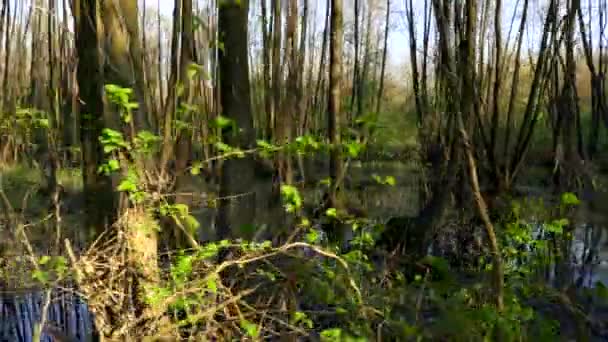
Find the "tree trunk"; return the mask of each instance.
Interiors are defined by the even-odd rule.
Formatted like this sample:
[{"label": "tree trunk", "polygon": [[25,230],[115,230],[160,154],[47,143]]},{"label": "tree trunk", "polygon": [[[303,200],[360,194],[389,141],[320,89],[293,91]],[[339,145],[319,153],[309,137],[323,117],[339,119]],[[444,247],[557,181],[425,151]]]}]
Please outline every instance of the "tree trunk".
[{"label": "tree trunk", "polygon": [[281,1],[272,1],[272,9],[273,23],[272,27],[273,31],[272,44],[272,89],[273,97],[271,114],[270,119],[272,121],[273,133],[273,138],[276,138],[276,134],[280,125],[277,115],[283,111],[280,109],[282,89],[281,60],[281,31],[282,33],[281,24]]},{"label": "tree trunk", "polygon": [[[185,203],[185,199],[181,192],[185,185],[187,178],[187,165],[191,158],[192,150],[192,142],[193,113],[188,109],[192,104],[194,90],[195,80],[189,76],[189,70],[195,59],[193,23],[193,15],[192,0],[182,0],[181,31],[180,76],[182,91],[177,96],[176,103],[177,113],[181,113],[180,121],[187,123],[192,123],[187,127],[178,129],[175,150],[175,182],[174,189],[176,194],[175,201],[178,203]],[[177,224],[173,224],[173,229],[174,247],[183,247],[188,240],[191,247],[196,247],[196,242],[192,235],[196,232],[188,231],[183,231]],[[184,223],[182,227],[188,227]]]},{"label": "tree trunk", "polygon": [[[341,148],[341,128],[343,117],[341,107],[342,68],[343,46],[343,0],[331,0],[330,47],[329,76],[328,118],[328,136],[331,147],[329,170],[331,182],[327,206],[331,208],[339,208],[339,198],[340,188],[339,180],[343,171]],[[338,223],[332,225],[329,232],[330,239],[334,242],[342,243],[344,238]]]},{"label": "tree trunk", "polygon": [[80,107],[79,112],[84,192],[87,223],[98,234],[115,221],[117,205],[116,197],[113,191],[111,179],[107,176],[98,172],[98,168],[104,161],[103,151],[99,138],[105,125],[104,121],[102,93],[103,83],[103,67],[98,40],[100,26],[98,8],[95,0],[76,0],[74,6],[75,30],[75,43],[78,56],[77,77],[79,88]]},{"label": "tree trunk", "polygon": [[352,118],[356,117],[355,108],[354,106],[356,98],[358,97],[360,71],[359,70],[359,49],[360,43],[359,32],[360,0],[354,0],[354,42],[353,40],[354,48],[354,57],[353,55],[354,62],[353,77],[351,95],[349,110],[349,116]]},{"label": "tree trunk", "polygon": [[[219,21],[218,26],[220,37],[223,37],[224,48],[220,50],[220,67],[221,105],[225,116],[234,121],[239,131],[225,130],[223,134],[223,139],[228,145],[245,150],[253,146],[255,137],[251,108],[249,82],[249,70],[247,49],[248,25],[248,12],[249,4],[248,0],[226,0],[221,3],[219,9]],[[254,164],[252,156],[248,154],[241,158],[233,158],[223,161],[220,189],[220,195],[223,199],[220,204],[218,220],[218,238],[223,239],[237,236],[238,230],[244,226],[253,224],[255,217],[255,195],[253,191],[254,175]]]},{"label": "tree trunk", "polygon": [[181,12],[182,0],[175,0],[174,4],[173,27],[171,45],[171,52],[170,73],[168,85],[167,96],[163,110],[165,114],[163,125],[163,145],[161,155],[160,167],[162,173],[167,172],[167,166],[174,151],[173,138],[174,122],[175,118],[177,94],[177,89],[179,81],[179,43],[181,28]]},{"label": "tree trunk", "polygon": [[266,125],[264,135],[265,139],[271,139],[272,135],[273,125],[271,88],[270,56],[271,58],[271,38],[272,32],[269,30],[266,0],[261,0],[262,18],[262,41],[263,45],[262,58],[262,73],[264,101],[264,105]]}]

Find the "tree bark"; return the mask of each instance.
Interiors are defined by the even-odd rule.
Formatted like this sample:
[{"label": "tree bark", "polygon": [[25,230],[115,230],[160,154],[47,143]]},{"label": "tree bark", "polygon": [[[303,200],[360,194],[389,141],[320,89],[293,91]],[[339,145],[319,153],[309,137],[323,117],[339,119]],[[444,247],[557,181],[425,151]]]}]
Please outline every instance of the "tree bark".
[{"label": "tree bark", "polygon": [[98,168],[104,161],[103,149],[98,139],[105,125],[104,120],[102,93],[103,89],[103,66],[98,38],[100,26],[97,0],[76,0],[74,4],[75,34],[75,43],[78,56],[77,77],[79,88],[80,107],[79,112],[84,192],[87,223],[98,235],[116,220],[117,200],[112,187],[111,179],[107,176],[98,172]]},{"label": "tree bark", "polygon": [[[245,150],[253,147],[255,136],[251,108],[249,82],[249,70],[247,49],[248,25],[248,12],[249,4],[248,0],[225,0],[219,6],[219,33],[223,40],[224,48],[220,50],[220,69],[221,101],[224,115],[233,120],[237,127],[237,131],[228,130],[224,131],[223,136],[224,141],[231,146]],[[239,230],[242,226],[254,224],[255,215],[255,195],[253,191],[254,173],[254,163],[251,155],[247,154],[242,158],[233,158],[225,160],[222,167],[220,190],[220,195],[223,199],[220,204],[218,220],[218,238],[223,239],[237,236]]]},{"label": "tree bark", "polygon": [[[331,152],[329,170],[331,182],[327,205],[332,208],[339,208],[339,179],[343,171],[341,148],[341,128],[343,117],[341,109],[341,93],[342,79],[343,35],[343,0],[331,0],[330,39],[329,85],[328,112],[328,136],[331,147]],[[339,231],[338,224],[334,224],[329,234],[331,238],[337,242],[342,242],[342,235]]]}]

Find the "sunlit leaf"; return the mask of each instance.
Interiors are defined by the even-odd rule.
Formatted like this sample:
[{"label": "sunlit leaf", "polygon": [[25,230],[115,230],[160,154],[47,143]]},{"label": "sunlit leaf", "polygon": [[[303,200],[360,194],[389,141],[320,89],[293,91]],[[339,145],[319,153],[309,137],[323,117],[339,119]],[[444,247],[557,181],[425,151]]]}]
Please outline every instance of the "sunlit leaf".
[{"label": "sunlit leaf", "polygon": [[580,200],[578,198],[575,194],[570,192],[566,192],[561,195],[561,203],[564,205],[576,205],[580,204]]},{"label": "sunlit leaf", "polygon": [[337,209],[335,208],[328,208],[326,211],[326,216],[334,218],[338,217],[337,216]]},{"label": "sunlit leaf", "polygon": [[247,320],[243,319],[240,323],[241,328],[244,330],[249,337],[256,338],[259,336],[259,331],[257,325]]}]

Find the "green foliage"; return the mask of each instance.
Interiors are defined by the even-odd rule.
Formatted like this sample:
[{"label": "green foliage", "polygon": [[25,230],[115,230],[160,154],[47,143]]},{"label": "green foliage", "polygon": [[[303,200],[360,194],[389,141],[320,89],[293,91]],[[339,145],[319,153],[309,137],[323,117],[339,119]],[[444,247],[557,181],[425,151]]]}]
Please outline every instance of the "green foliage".
[{"label": "green foliage", "polygon": [[265,158],[269,158],[277,152],[281,150],[281,148],[263,140],[257,140],[257,146],[260,151],[259,152],[260,156],[264,157]]},{"label": "green foliage", "polygon": [[241,320],[240,325],[242,329],[246,332],[247,336],[251,337],[252,338],[257,338],[259,335],[259,330],[257,325],[246,320]]},{"label": "green foliage", "polygon": [[578,205],[580,204],[580,200],[578,198],[574,193],[566,192],[561,195],[561,204],[565,206],[573,206]]},{"label": "green foliage", "polygon": [[[207,75],[206,74],[204,66],[194,63],[190,63],[187,68],[187,76],[190,81],[196,77],[202,77],[208,79]],[[193,16],[193,20],[196,24],[200,25],[200,18],[197,16]]]},{"label": "green foliage", "polygon": [[289,185],[281,185],[280,189],[284,205],[286,211],[292,213],[298,211],[302,206],[302,199],[297,188],[293,186]]},{"label": "green foliage", "polygon": [[142,130],[144,131],[139,131],[134,139],[134,144],[136,152],[139,152],[145,155],[148,155],[157,150],[159,144],[162,140],[162,138],[148,131]]},{"label": "green foliage", "polygon": [[133,89],[129,88],[122,87],[114,84],[107,84],[104,89],[107,97],[110,102],[118,106],[120,110],[121,117],[125,123],[130,123],[132,120],[132,114],[133,110],[139,108],[139,103],[130,101],[130,99],[133,94]]},{"label": "green foliage", "polygon": [[309,152],[316,152],[320,150],[325,147],[325,144],[316,137],[310,134],[305,135],[297,137],[292,144],[294,150],[298,153],[303,154]]},{"label": "green foliage", "polygon": [[200,226],[200,224],[196,218],[191,214],[188,206],[184,204],[178,203],[170,204],[166,202],[162,202],[159,208],[159,213],[163,216],[172,218],[175,222],[181,225],[186,229],[189,234],[194,234]]},{"label": "green foliage", "polygon": [[351,140],[353,141],[346,141],[343,145],[347,156],[351,157],[352,158],[357,158],[363,150],[364,146],[363,144],[355,140]]},{"label": "green foliage", "polygon": [[396,185],[396,181],[394,177],[392,176],[390,176],[382,177],[376,174],[373,174],[372,177],[378,184],[385,185],[394,186]]},{"label": "green foliage", "polygon": [[221,129],[236,128],[236,122],[233,120],[220,115],[219,115],[210,121],[210,127],[215,128]]},{"label": "green foliage", "polygon": [[130,146],[124,139],[122,133],[105,127],[102,131],[102,134],[99,139],[103,147],[104,153],[108,154],[112,152],[122,150],[120,149],[130,150]]},{"label": "green foliage", "polygon": [[[207,326],[216,319],[222,320],[233,305],[246,312],[231,316],[232,332],[240,338],[258,339],[275,328],[267,317],[273,310],[255,308],[260,298],[286,302],[292,298],[284,294],[287,280],[295,282],[297,301],[312,306],[279,312],[282,324],[288,323],[300,331],[320,333],[322,341],[373,341],[381,333],[385,340],[493,340],[498,333],[505,342],[531,335],[532,326],[539,327],[540,335],[549,336],[551,331],[535,310],[525,304],[525,299],[532,291],[530,285],[539,270],[554,261],[550,243],[565,237],[570,222],[562,215],[564,209],[581,203],[574,194],[562,194],[559,207],[546,210],[560,215],[547,215],[533,222],[521,216],[527,206],[516,202],[509,218],[499,222],[500,244],[505,266],[505,309],[499,313],[493,302],[493,286],[484,278],[492,266],[487,253],[482,253],[478,273],[473,281],[463,283],[461,270],[453,268],[447,259],[430,255],[420,260],[399,260],[403,263],[392,269],[377,261],[376,239],[379,224],[371,220],[350,217],[346,210],[331,208],[325,209],[325,217],[351,226],[355,234],[347,251],[336,255],[321,246],[322,234],[315,223],[304,217],[305,193],[293,185],[281,185],[280,192],[285,211],[295,214],[299,236],[308,243],[297,242],[302,251],[274,245],[271,241],[226,240],[206,243],[188,250],[180,250],[173,254],[163,279],[149,288],[146,300],[168,313],[180,312],[172,317],[177,327]],[[128,139],[119,131],[104,129],[100,138],[107,160],[98,170],[106,174],[121,173],[117,191],[126,192],[133,204],[154,205],[162,216],[170,217],[192,234],[200,227],[186,204],[173,204],[162,200],[145,202],[150,198],[139,162],[157,151],[161,138],[150,132],[139,131]],[[397,112],[365,114],[357,119],[357,130],[345,132],[342,146],[330,146],[320,137],[308,134],[282,145],[258,139],[256,149],[245,151],[229,145],[218,136],[209,140],[224,158],[243,157],[250,152],[268,159],[280,151],[302,154],[338,149],[348,158],[359,158],[367,147],[361,138],[367,134],[383,145],[409,146],[417,134],[416,127],[402,127],[401,120],[393,120]],[[53,278],[66,273],[66,262],[43,256],[31,277],[48,285]],[[131,122],[131,112],[138,106],[131,102],[132,90],[108,84],[105,89],[109,99],[120,108],[125,122]],[[239,132],[233,120],[219,116],[208,124],[219,133]],[[185,104],[178,109],[176,129],[193,129],[185,117],[196,112],[196,107]],[[396,177],[373,174],[371,178],[381,185],[396,186]],[[204,76],[201,66],[193,64],[188,67],[188,78]],[[191,169],[192,176],[200,174],[204,162],[196,162]],[[241,227],[249,236],[258,228],[252,223]],[[229,250],[231,257],[218,263],[216,258]],[[598,285],[598,297],[605,297],[608,290]],[[383,125],[391,126],[392,133],[376,130]],[[252,287],[256,295],[238,297]],[[22,115],[32,123],[34,115]],[[430,312],[433,318],[423,317]],[[329,179],[321,184],[330,185]]]},{"label": "green foliage", "polygon": [[52,256],[44,255],[37,260],[37,264],[34,271],[32,273],[32,279],[45,286],[51,285],[51,282],[59,279],[63,279],[69,275],[69,271],[67,264],[67,260],[62,256]]},{"label": "green foliage", "polygon": [[45,129],[49,128],[49,124],[48,113],[34,108],[18,108],[16,111],[16,122],[18,127],[26,129],[31,128],[41,128]]}]

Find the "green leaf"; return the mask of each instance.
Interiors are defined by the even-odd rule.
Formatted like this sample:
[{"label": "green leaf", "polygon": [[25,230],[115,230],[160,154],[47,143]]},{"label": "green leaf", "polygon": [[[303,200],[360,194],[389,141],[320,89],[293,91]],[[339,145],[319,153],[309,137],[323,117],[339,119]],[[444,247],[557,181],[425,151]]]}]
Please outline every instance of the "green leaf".
[{"label": "green leaf", "polygon": [[280,190],[285,207],[288,212],[293,212],[301,208],[303,202],[298,190],[295,186],[287,185],[282,185]]},{"label": "green leaf", "polygon": [[338,328],[334,328],[330,329],[327,329],[322,331],[320,335],[321,335],[321,341],[326,342],[337,342],[341,341],[342,335],[342,329]]},{"label": "green leaf", "polygon": [[40,265],[44,265],[48,263],[51,259],[50,257],[45,255],[40,258],[39,263]]},{"label": "green leaf", "polygon": [[122,180],[117,189],[118,191],[123,192],[133,192],[137,191],[137,187],[135,183],[134,183],[129,179],[125,179],[123,180]]},{"label": "green leaf", "polygon": [[146,130],[142,130],[137,133],[137,138],[141,140],[142,142],[147,143],[156,142],[161,140],[161,137],[152,133],[152,132]]},{"label": "green leaf", "polygon": [[215,257],[219,251],[219,248],[217,244],[213,243],[209,243],[204,246],[201,249],[198,254],[199,258],[207,259]]},{"label": "green leaf", "polygon": [[565,192],[567,193],[563,193],[561,197],[561,203],[564,205],[576,205],[580,204],[580,200],[578,198],[575,194],[570,192]]},{"label": "green leaf", "polygon": [[387,176],[383,178],[380,176],[376,174],[373,174],[372,177],[378,184],[385,185],[394,186],[396,183],[396,181],[394,177],[392,176]]},{"label": "green leaf", "polygon": [[213,293],[217,293],[217,282],[218,278],[216,274],[213,275],[208,277],[206,283],[208,289]]},{"label": "green leaf", "polygon": [[228,118],[227,118],[220,115],[218,117],[214,119],[211,123],[211,126],[213,126],[221,129],[229,127],[233,125],[234,121]]},{"label": "green leaf", "polygon": [[130,110],[138,109],[139,108],[139,104],[135,102],[129,102],[124,104],[125,109]]},{"label": "green leaf", "polygon": [[183,218],[183,219],[185,223],[186,227],[190,233],[195,233],[200,226],[200,224],[196,218],[194,216],[190,215],[185,215]]},{"label": "green leaf", "polygon": [[346,143],[345,145],[347,152],[350,157],[355,158],[359,155],[363,147],[363,145],[357,142],[349,142],[351,143]]},{"label": "green leaf", "polygon": [[117,149],[117,147],[112,145],[106,145],[104,146],[103,147],[104,153],[107,154],[108,154],[113,151]]},{"label": "green leaf", "polygon": [[171,272],[172,278],[177,282],[181,282],[185,280],[188,276],[192,274],[193,266],[193,260],[192,256],[180,256],[177,260],[174,266],[172,267]]},{"label": "green leaf", "polygon": [[305,312],[296,311],[293,316],[292,320],[294,325],[295,324],[302,323],[306,325],[309,329],[312,329],[314,325],[311,319],[309,319]]},{"label": "green leaf", "polygon": [[313,229],[311,229],[306,235],[305,237],[307,242],[311,244],[313,244],[317,242],[319,240],[320,236],[319,232],[317,230]]},{"label": "green leaf", "polygon": [[248,321],[248,320],[243,319],[240,323],[241,328],[245,331],[248,336],[253,338],[257,338],[259,334],[259,331],[257,325]]},{"label": "green leaf", "polygon": [[323,179],[319,181],[319,185],[323,185],[327,186],[331,185],[331,178],[327,178]]},{"label": "green leaf", "polygon": [[42,283],[47,283],[49,279],[49,276],[47,272],[44,272],[39,270],[35,270],[32,274],[33,279]]},{"label": "green leaf", "polygon": [[38,127],[43,128],[48,128],[49,126],[49,120],[47,119],[40,119],[36,121]]},{"label": "green leaf", "polygon": [[337,216],[337,212],[336,208],[328,208],[326,211],[326,216],[334,218],[338,217]]},{"label": "green leaf", "polygon": [[120,169],[120,166],[118,160],[114,159],[109,159],[111,160],[108,160],[107,164],[111,172],[116,171]]},{"label": "green leaf", "polygon": [[229,153],[234,151],[234,148],[222,142],[217,142],[215,145],[218,150],[225,153]]},{"label": "green leaf", "polygon": [[200,174],[202,167],[202,163],[200,162],[195,162],[191,168],[190,173],[195,176]]}]

